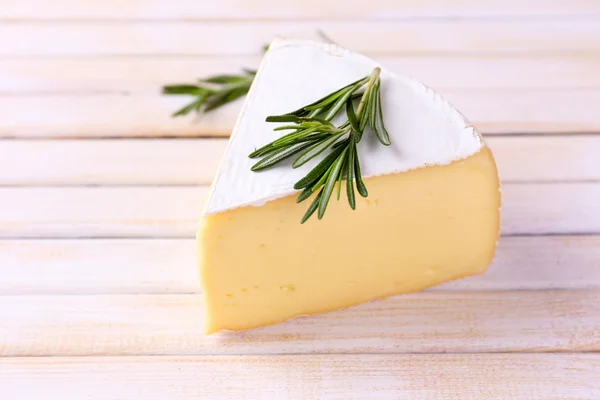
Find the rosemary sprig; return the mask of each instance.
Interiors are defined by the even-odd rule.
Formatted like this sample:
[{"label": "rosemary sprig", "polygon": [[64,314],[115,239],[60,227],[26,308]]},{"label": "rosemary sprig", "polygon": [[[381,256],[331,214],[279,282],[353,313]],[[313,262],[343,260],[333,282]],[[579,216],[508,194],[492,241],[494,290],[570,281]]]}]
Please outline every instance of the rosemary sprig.
[{"label": "rosemary sprig", "polygon": [[[248,157],[261,159],[251,167],[252,171],[259,171],[272,167],[293,156],[297,155],[292,164],[292,168],[298,168],[325,152],[330,152],[301,179],[293,187],[301,191],[297,199],[298,204],[318,192],[300,222],[305,223],[316,211],[318,219],[322,219],[336,184],[338,185],[338,201],[341,193],[342,180],[346,180],[346,193],[350,207],[355,210],[355,188],[361,196],[367,197],[368,193],[362,179],[357,146],[361,139],[367,125],[374,131],[379,141],[386,146],[391,144],[389,136],[384,124],[380,96],[380,68],[376,67],[370,75],[353,82],[318,100],[295,111],[281,115],[267,117],[267,122],[281,122],[289,124],[273,129],[277,131],[286,129],[289,133],[254,151]],[[348,120],[337,127],[331,121],[344,108]],[[355,111],[354,101],[360,98],[360,101]]]},{"label": "rosemary sprig", "polygon": [[[187,95],[195,97],[196,99],[171,115],[174,117],[183,116],[188,114],[194,110],[198,113],[211,111],[219,107],[247,94],[256,74],[256,71],[244,68],[242,73],[237,75],[218,75],[199,80],[199,84],[176,84],[163,86],[162,93],[168,95]],[[324,43],[328,43],[337,44],[322,31],[318,29],[317,33]],[[269,49],[270,44],[264,44],[262,47],[263,53]],[[211,84],[207,87],[206,83]]]},{"label": "rosemary sprig", "polygon": [[[166,95],[187,95],[195,97],[196,99],[171,115],[174,117],[183,116],[188,114],[194,110],[198,113],[211,111],[219,107],[247,94],[257,71],[243,68],[243,73],[236,75],[217,75],[199,80],[199,84],[176,84],[163,86],[162,93]],[[322,31],[318,29],[317,33],[325,43],[337,44]],[[263,53],[269,49],[270,44],[264,44],[262,47]]]},{"label": "rosemary sprig", "polygon": [[162,93],[169,95],[187,95],[196,97],[193,101],[174,113],[173,117],[186,115],[193,111],[200,112],[207,112],[233,101],[242,96],[247,94],[256,74],[256,70],[244,69],[242,73],[237,75],[215,75],[199,81],[197,84],[177,84],[164,86]]}]

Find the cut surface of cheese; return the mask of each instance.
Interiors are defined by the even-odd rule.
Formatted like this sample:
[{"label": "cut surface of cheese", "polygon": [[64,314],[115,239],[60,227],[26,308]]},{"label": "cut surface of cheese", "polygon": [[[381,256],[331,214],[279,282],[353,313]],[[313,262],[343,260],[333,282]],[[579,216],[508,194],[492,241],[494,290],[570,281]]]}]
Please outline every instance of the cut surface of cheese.
[{"label": "cut surface of cheese", "polygon": [[296,169],[284,164],[263,172],[251,172],[248,153],[274,139],[273,125],[263,122],[267,115],[279,114],[299,108],[348,83],[369,74],[377,62],[335,46],[310,42],[281,40],[272,44],[262,63],[239,118],[215,180],[198,232],[199,259],[206,312],[206,333],[222,330],[245,330],[283,321],[299,316],[334,310],[389,296],[422,290],[442,282],[484,272],[493,257],[499,233],[500,194],[497,170],[490,150],[460,113],[434,92],[409,78],[382,71],[382,108],[393,146],[384,147],[372,140],[374,135],[366,132],[359,146],[359,155],[369,197],[357,197],[356,210],[352,210],[345,199],[331,200],[323,219],[312,218],[302,225],[300,221],[310,201],[297,205],[293,184],[310,170],[312,164]]}]

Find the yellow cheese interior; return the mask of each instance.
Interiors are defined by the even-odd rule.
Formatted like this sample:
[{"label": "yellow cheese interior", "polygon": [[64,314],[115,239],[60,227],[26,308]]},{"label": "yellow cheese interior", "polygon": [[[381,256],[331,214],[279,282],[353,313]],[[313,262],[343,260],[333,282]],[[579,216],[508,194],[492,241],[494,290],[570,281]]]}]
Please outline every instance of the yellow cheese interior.
[{"label": "yellow cheese interior", "polygon": [[206,308],[206,334],[221,330],[244,330],[284,321],[297,316],[325,312],[389,296],[422,290],[442,282],[484,272],[493,257],[498,236],[500,198],[498,176],[491,152],[485,147],[476,154],[444,166],[432,166],[397,174],[366,178],[365,183],[369,192],[368,198],[357,197],[356,211],[350,209],[343,189],[340,201],[335,201],[335,191],[322,221],[314,216],[301,226],[300,221],[311,200],[297,205],[295,195],[271,201],[260,207],[250,206],[204,217],[198,235],[202,285]]}]

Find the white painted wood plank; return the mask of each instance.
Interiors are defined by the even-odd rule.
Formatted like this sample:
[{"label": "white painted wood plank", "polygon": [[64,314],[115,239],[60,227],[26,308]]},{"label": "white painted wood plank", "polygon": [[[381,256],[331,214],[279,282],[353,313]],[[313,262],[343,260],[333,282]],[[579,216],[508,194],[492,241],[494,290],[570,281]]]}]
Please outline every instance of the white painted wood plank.
[{"label": "white painted wood plank", "polygon": [[[172,119],[170,115],[177,109],[188,103],[190,99],[170,96],[150,95],[131,96],[125,95],[73,95],[0,96],[0,137],[133,137],[182,136],[229,136],[241,107],[241,99],[221,109],[197,119],[193,117]],[[600,132],[600,89],[509,89],[503,90],[497,89],[481,90],[455,89],[440,92],[471,120],[480,131],[487,134],[504,133],[549,133]]]},{"label": "white painted wood plank", "polygon": [[201,214],[208,191],[208,186],[199,187],[171,187],[167,188],[153,187],[25,188],[0,188],[0,237],[174,237],[193,237],[198,219]]},{"label": "white painted wood plank", "polygon": [[501,180],[505,182],[514,181],[560,181],[583,180],[595,181],[600,179],[600,135],[568,135],[564,136],[540,136],[536,137],[526,136],[511,137],[489,136],[485,138],[486,144],[491,148],[498,167]]},{"label": "white painted wood plank", "polygon": [[535,16],[558,16],[562,17],[583,16],[591,16],[600,14],[600,7],[595,0],[575,0],[563,1],[531,0],[524,2],[517,0],[465,0],[450,2],[443,0],[413,0],[400,2],[392,0],[377,0],[366,3],[355,3],[350,7],[341,6],[338,0],[311,0],[278,2],[274,3],[266,0],[253,1],[251,6],[243,0],[178,0],[167,2],[159,0],[141,0],[125,2],[112,0],[87,0],[83,2],[75,0],[54,0],[50,8],[44,0],[30,0],[26,2],[15,0],[1,0],[0,5],[0,19],[20,20],[167,20],[251,19],[298,19],[302,18],[319,19],[325,18],[338,19],[375,19],[380,20],[430,17],[441,18],[464,17],[487,18]]},{"label": "white painted wood plank", "polygon": [[[17,295],[30,294],[139,294],[180,293],[199,293],[200,289],[196,263],[196,248],[194,239],[119,239],[63,240],[10,240],[0,241],[0,295],[11,294]],[[593,250],[584,251],[579,260],[585,259],[592,254]],[[588,268],[595,268],[593,264],[585,262]]]},{"label": "white painted wood plank", "polygon": [[[31,237],[193,237],[207,192],[207,187],[130,187],[0,188],[0,238]],[[507,184],[503,185],[502,230],[503,235],[533,234],[600,233],[600,183],[533,183],[529,184]]]},{"label": "white painted wood plank", "polygon": [[[200,293],[196,262],[197,251],[194,239],[120,239],[60,240],[10,240],[0,241],[0,295],[103,294],[137,294]],[[435,291],[535,290],[550,289],[600,289],[600,236],[548,236],[544,237],[501,237],[493,263],[485,274],[467,278],[444,284],[431,289]]]},{"label": "white painted wood plank", "polygon": [[[227,139],[201,139],[93,140],[0,140],[0,185],[28,186],[33,185],[206,185],[211,183],[227,143]],[[572,135],[568,136],[498,136],[487,137],[486,142],[493,150],[502,182],[541,181],[600,180],[600,135]]]},{"label": "white painted wood plank", "polygon": [[87,357],[65,358],[0,358],[0,390],[20,399],[48,398],[66,400],[88,399],[93,400],[145,398],[149,400],[230,399],[309,399],[344,400],[357,399],[466,400],[470,399],[505,400],[535,400],[550,399],[573,400],[600,398],[600,386],[597,382],[597,374],[600,367],[600,354],[502,354],[468,355],[440,354],[436,355],[344,355],[209,357]]},{"label": "white painted wood plank", "polygon": [[600,351],[600,290],[565,290],[558,291],[458,292],[429,292],[412,294],[369,303],[334,312],[301,318],[259,329],[240,333],[221,333],[208,336],[202,334],[203,320],[203,301],[200,295],[105,295],[81,296],[0,296],[0,356],[151,355],[356,353],[435,353],[589,351]]},{"label": "white painted wood plank", "polygon": [[[144,137],[207,136],[229,136],[242,104],[241,99],[227,105],[198,119],[191,116],[187,118],[171,118],[172,113],[191,100],[175,96],[161,96],[157,93],[153,96],[103,95],[80,95],[68,96],[58,95],[36,96],[0,96],[0,137]],[[31,116],[35,109],[35,119]]]},{"label": "white painted wood plank", "polygon": [[[255,67],[259,65],[261,56],[208,56],[190,57],[164,56],[134,57],[128,56],[104,58],[100,57],[16,58],[3,59],[0,65],[0,93],[16,95],[51,93],[72,93],[155,94],[164,83],[193,82],[198,78],[220,73],[237,73],[241,67]],[[549,89],[600,88],[600,53],[577,54],[502,56],[382,56],[376,57],[381,64],[392,70],[406,73],[437,90],[458,89],[503,89],[510,88]]]},{"label": "white painted wood plank", "polygon": [[[0,170],[0,185],[79,185],[83,184],[120,185],[135,185],[142,184],[163,185],[210,184],[217,170],[219,162],[227,144],[227,139],[203,139],[95,140],[0,140],[0,159],[3,166]],[[597,140],[600,147],[600,134]]]},{"label": "white painted wood plank", "polygon": [[510,19],[446,21],[424,20],[408,21],[401,23],[394,21],[321,21],[233,22],[224,21],[202,22],[100,22],[91,24],[83,22],[50,23],[17,22],[0,24],[0,36],[12,39],[0,42],[0,56],[81,55],[217,55],[259,55],[263,44],[278,36],[318,39],[317,29],[324,29],[328,36],[342,45],[357,51],[376,53],[429,54],[513,54],[595,52],[600,51],[600,20],[584,18],[578,20],[560,19],[544,20]]},{"label": "white painted wood plank", "polygon": [[515,234],[545,234],[568,233],[600,233],[600,184],[594,183],[574,183],[552,184],[541,183],[539,184],[505,184],[502,189],[501,232],[506,235]]}]

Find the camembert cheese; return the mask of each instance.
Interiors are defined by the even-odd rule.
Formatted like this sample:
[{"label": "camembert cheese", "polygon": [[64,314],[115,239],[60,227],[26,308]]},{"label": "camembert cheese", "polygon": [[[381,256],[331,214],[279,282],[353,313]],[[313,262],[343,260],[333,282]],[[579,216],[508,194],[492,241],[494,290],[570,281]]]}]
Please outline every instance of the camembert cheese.
[{"label": "camembert cheese", "polygon": [[381,98],[385,121],[392,143],[388,148],[379,144],[368,130],[359,144],[361,168],[369,194],[368,198],[356,197],[356,210],[352,210],[344,197],[339,201],[332,198],[322,221],[312,216],[304,225],[299,223],[311,200],[297,205],[294,183],[304,176],[320,159],[294,170],[288,164],[259,172],[249,170],[256,161],[248,158],[248,154],[277,137],[266,117],[296,109],[370,73],[378,62],[334,45],[294,40],[279,40],[270,45],[240,114],[214,182],[198,232],[199,259],[206,314],[206,333],[222,330],[244,330],[284,321],[299,316],[325,312],[395,295],[422,290],[446,281],[484,272],[492,259],[499,233],[500,196],[498,175],[492,155],[479,134],[454,107],[430,89],[406,76],[393,74],[381,65]]}]

